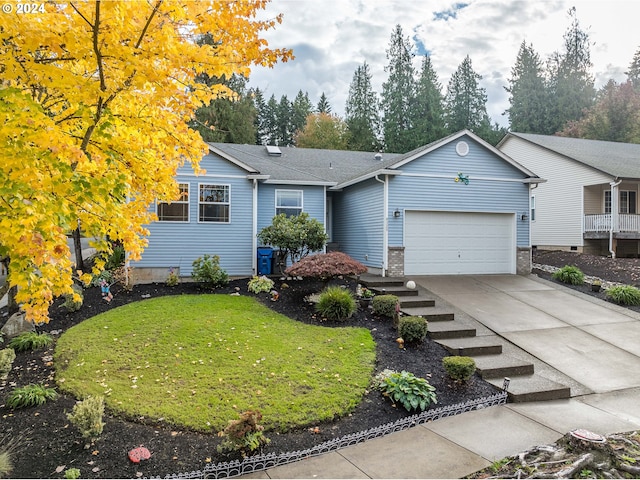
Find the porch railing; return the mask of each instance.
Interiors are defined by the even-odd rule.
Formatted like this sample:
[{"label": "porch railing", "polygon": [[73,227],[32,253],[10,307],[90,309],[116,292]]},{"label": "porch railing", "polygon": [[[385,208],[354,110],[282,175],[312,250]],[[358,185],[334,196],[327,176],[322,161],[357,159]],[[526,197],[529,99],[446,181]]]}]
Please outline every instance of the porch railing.
[{"label": "porch railing", "polygon": [[[597,214],[593,215],[585,215],[584,230],[586,232],[607,232],[610,230],[612,221],[611,214]],[[640,215],[632,214],[619,214],[617,217],[618,221],[618,225],[613,227],[615,232],[640,232]]]}]

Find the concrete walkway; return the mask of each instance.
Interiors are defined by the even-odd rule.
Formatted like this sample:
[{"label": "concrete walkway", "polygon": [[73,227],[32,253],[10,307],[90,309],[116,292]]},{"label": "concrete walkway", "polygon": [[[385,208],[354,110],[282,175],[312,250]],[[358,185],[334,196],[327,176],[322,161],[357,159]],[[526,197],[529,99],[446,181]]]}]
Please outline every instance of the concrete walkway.
[{"label": "concrete walkway", "polygon": [[571,430],[582,428],[601,434],[640,430],[640,316],[630,311],[539,279],[533,276],[495,275],[496,276],[414,277],[415,281],[455,309],[456,314],[478,322],[509,341],[512,349],[537,360],[536,372],[545,372],[552,378],[563,378],[571,384],[572,399],[558,401],[512,404],[483,409],[429,423],[320,456],[248,475],[242,478],[460,478],[490,465],[495,461],[535,446],[554,442]]}]

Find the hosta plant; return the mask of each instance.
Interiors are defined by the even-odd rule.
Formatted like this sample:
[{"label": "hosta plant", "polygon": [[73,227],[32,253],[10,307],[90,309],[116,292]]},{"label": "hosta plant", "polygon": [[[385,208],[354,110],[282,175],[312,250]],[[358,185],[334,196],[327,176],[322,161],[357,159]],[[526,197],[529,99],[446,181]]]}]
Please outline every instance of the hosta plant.
[{"label": "hosta plant", "polygon": [[248,290],[252,293],[257,294],[263,292],[269,292],[274,288],[274,283],[271,279],[266,276],[262,275],[263,276],[256,276],[252,277],[248,284]]},{"label": "hosta plant", "polygon": [[48,401],[56,399],[58,395],[55,389],[38,384],[30,384],[23,387],[15,388],[8,396],[6,400],[6,405],[11,408],[16,409],[42,405]]},{"label": "hosta plant", "polygon": [[381,391],[383,395],[388,397],[395,403],[400,403],[406,410],[410,411],[415,410],[422,411],[426,409],[432,404],[436,404],[437,400],[436,389],[428,383],[426,379],[417,377],[412,373],[405,371],[399,372],[387,369],[376,376],[374,386]]}]

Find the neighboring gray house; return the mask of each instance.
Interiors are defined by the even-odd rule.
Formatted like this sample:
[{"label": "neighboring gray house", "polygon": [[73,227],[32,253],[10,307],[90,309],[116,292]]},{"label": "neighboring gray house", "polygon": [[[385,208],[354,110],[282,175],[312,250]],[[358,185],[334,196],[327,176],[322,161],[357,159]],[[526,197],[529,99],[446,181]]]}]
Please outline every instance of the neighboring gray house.
[{"label": "neighboring gray house", "polygon": [[638,201],[640,182],[640,145],[552,136],[516,133],[511,132],[499,143],[498,148],[522,165],[537,172],[548,181],[531,191],[531,244],[541,249],[563,249],[589,253],[623,256],[638,256],[640,252],[640,217],[638,210]]},{"label": "neighboring gray house", "polygon": [[190,275],[192,260],[207,253],[219,255],[221,266],[232,276],[248,276],[257,272],[258,231],[270,224],[274,215],[281,212],[292,214],[304,211],[324,224],[332,247],[346,253],[369,267],[370,272],[389,276],[480,273],[529,273],[531,264],[528,212],[530,187],[543,180],[469,131],[461,131],[404,155],[214,143],[200,164],[207,172],[197,177],[186,164],[176,176],[183,194],[182,201],[156,205],[159,220],[150,225],[149,244],[140,261],[132,265],[138,279],[164,280],[170,268],[179,268],[181,276]]}]

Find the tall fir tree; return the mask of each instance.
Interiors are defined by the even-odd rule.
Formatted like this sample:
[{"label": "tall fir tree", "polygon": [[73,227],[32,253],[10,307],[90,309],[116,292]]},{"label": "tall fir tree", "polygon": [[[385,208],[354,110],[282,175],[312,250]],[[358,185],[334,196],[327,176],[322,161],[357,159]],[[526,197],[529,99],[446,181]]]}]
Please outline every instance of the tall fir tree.
[{"label": "tall fir tree", "polygon": [[449,81],[445,98],[445,112],[446,126],[449,133],[453,133],[464,129],[468,129],[481,136],[492,130],[486,108],[487,97],[486,90],[478,84],[483,77],[474,71],[470,57],[467,55]]},{"label": "tall fir tree", "polygon": [[261,140],[261,144],[272,145],[279,145],[281,139],[278,124],[278,109],[279,105],[273,93],[267,102],[266,102],[264,110],[260,114],[263,130],[263,134]]},{"label": "tall fir tree", "polygon": [[267,105],[265,101],[263,92],[258,88],[256,88],[251,91],[251,95],[256,111],[256,116],[254,121],[254,125],[256,134],[255,140],[255,144],[259,145],[268,144],[267,138],[269,134],[267,114]]},{"label": "tall fir tree", "polygon": [[241,143],[253,143],[256,135],[255,123],[257,116],[257,111],[251,96],[246,90],[246,78],[234,74],[228,81],[224,79],[215,81],[227,86],[233,94],[220,95],[216,98],[210,101],[209,105],[203,106],[196,110],[194,119],[189,123],[190,127],[198,131],[206,142]]},{"label": "tall fir tree", "polygon": [[384,69],[388,74],[387,82],[383,83],[382,98],[384,114],[383,120],[384,138],[384,147],[387,152],[404,153],[418,146],[420,142],[413,138],[414,133],[413,128],[413,105],[416,90],[414,69],[412,62],[411,44],[409,38],[403,36],[401,25],[396,25],[391,37],[389,48],[386,52],[389,63]]},{"label": "tall fir tree", "polygon": [[528,45],[523,41],[518,52],[515,65],[511,70],[511,77],[508,81],[510,86],[504,88],[509,94],[510,108],[505,111],[509,117],[510,129],[516,132],[546,134],[553,133],[548,130],[547,111],[549,99],[545,79],[544,66],[538,54],[534,49],[532,45]]},{"label": "tall fir tree", "polygon": [[292,116],[291,120],[293,132],[294,135],[305,128],[307,118],[313,111],[313,106],[310,100],[308,93],[301,90],[300,89],[292,104]]},{"label": "tall fir tree", "polygon": [[632,61],[629,67],[629,71],[626,72],[628,80],[632,83],[633,87],[640,90],[640,47],[635,53],[633,57]]},{"label": "tall fir tree", "polygon": [[590,42],[588,33],[581,29],[574,6],[568,12],[572,20],[570,26],[564,36],[564,54],[556,53],[551,57],[548,68],[549,72],[551,97],[548,124],[550,131],[555,132],[559,131],[570,121],[578,121],[582,116],[584,111],[593,105],[595,97],[594,79],[590,73],[592,65],[590,57]]},{"label": "tall fir tree", "polygon": [[380,126],[380,105],[377,95],[373,90],[371,81],[372,77],[368,65],[365,61],[362,66],[358,66],[355,72],[349,88],[349,92],[345,107],[345,119],[349,132],[348,149],[358,151],[378,151],[381,147],[379,138]]},{"label": "tall fir tree", "polygon": [[332,109],[332,108],[324,92],[322,92],[320,99],[317,105],[317,106],[315,114],[316,113],[323,114],[321,113],[330,114]]},{"label": "tall fir tree", "polygon": [[443,102],[442,88],[429,56],[423,56],[419,77],[416,86],[416,96],[414,104],[415,132],[415,136],[419,143],[423,145],[441,139],[446,133]]},{"label": "tall fir tree", "polygon": [[293,114],[292,105],[285,94],[281,98],[276,110],[277,127],[278,135],[278,145],[289,146],[293,145],[294,141],[293,140],[294,132],[292,120]]}]

